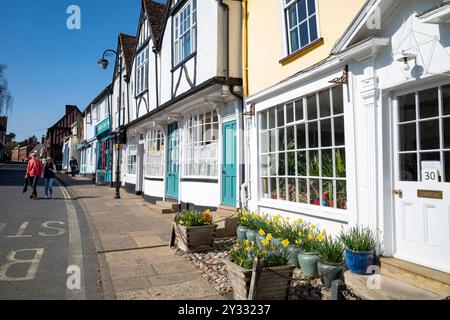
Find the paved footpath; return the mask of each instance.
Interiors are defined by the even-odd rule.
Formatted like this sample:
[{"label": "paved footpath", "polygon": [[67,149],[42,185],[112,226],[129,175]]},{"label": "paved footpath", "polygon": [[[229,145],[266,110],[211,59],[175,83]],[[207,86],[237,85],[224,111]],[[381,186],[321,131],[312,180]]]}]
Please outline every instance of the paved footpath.
[{"label": "paved footpath", "polygon": [[66,185],[72,197],[77,198],[87,217],[93,236],[98,257],[103,284],[105,299],[181,300],[192,299],[223,299],[198,272],[194,265],[175,254],[175,250],[169,247],[170,238],[173,215],[162,215],[155,212],[148,207],[141,197],[121,191],[122,198],[118,200],[114,199],[114,189],[109,187],[95,186],[88,179],[79,177],[74,179],[66,175],[59,175],[60,179]]}]

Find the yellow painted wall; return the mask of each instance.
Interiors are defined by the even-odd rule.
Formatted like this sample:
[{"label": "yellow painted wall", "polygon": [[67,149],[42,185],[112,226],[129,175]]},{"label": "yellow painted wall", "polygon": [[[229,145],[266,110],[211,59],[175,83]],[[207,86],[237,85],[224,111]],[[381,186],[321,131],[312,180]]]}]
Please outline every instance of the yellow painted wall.
[{"label": "yellow painted wall", "polygon": [[285,37],[282,27],[283,19],[281,7],[281,0],[248,0],[248,42],[249,96],[253,95],[322,60],[329,56],[332,48],[336,42],[343,34],[365,2],[365,0],[317,0],[318,23],[320,32],[319,37],[324,38],[324,44],[306,54],[283,66],[279,61],[285,57],[283,46],[283,37]]}]

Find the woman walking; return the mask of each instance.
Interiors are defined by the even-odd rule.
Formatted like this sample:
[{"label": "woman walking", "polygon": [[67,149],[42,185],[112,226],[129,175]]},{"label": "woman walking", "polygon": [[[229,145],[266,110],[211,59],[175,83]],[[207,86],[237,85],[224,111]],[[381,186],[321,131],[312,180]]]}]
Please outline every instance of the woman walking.
[{"label": "woman walking", "polygon": [[37,190],[36,190],[39,179],[43,172],[43,169],[42,162],[38,159],[36,151],[32,154],[32,158],[28,163],[25,178],[29,179],[29,182],[33,189],[30,199],[38,198],[37,197]]},{"label": "woman walking", "polygon": [[50,157],[49,156],[46,160],[46,164],[45,164],[42,176],[44,178],[45,192],[45,197],[50,199],[52,198],[53,190],[52,188],[54,179],[57,172],[56,166],[52,158]]}]

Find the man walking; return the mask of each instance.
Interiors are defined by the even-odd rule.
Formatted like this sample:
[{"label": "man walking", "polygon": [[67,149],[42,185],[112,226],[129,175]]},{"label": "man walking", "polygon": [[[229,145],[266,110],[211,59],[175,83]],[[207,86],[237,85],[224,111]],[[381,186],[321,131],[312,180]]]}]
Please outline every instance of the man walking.
[{"label": "man walking", "polygon": [[70,163],[72,177],[75,177],[78,167],[78,163],[76,159],[73,157],[72,156],[70,161],[69,165]]},{"label": "man walking", "polygon": [[29,160],[25,177],[29,180],[29,182],[33,189],[31,196],[30,194],[30,199],[34,199],[37,198],[37,190],[36,190],[39,179],[43,172],[43,168],[42,163],[38,158],[36,152],[34,152],[31,157],[33,158]]}]

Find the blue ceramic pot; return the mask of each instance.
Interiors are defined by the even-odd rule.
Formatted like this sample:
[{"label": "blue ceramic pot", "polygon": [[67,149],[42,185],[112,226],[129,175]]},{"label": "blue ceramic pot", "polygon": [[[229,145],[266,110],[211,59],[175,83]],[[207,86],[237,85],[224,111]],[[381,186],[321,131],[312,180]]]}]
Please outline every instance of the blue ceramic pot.
[{"label": "blue ceramic pot", "polygon": [[258,236],[258,232],[255,230],[248,229],[246,233],[246,238],[250,243],[252,242],[256,242],[256,237]]},{"label": "blue ceramic pot", "polygon": [[352,273],[359,274],[363,275],[368,274],[368,268],[374,264],[375,260],[375,251],[364,252],[360,252],[354,251],[347,249],[345,249],[345,259],[348,267]]},{"label": "blue ceramic pot", "polygon": [[239,242],[243,242],[246,238],[246,234],[249,229],[247,227],[239,225],[237,228],[237,237]]}]

